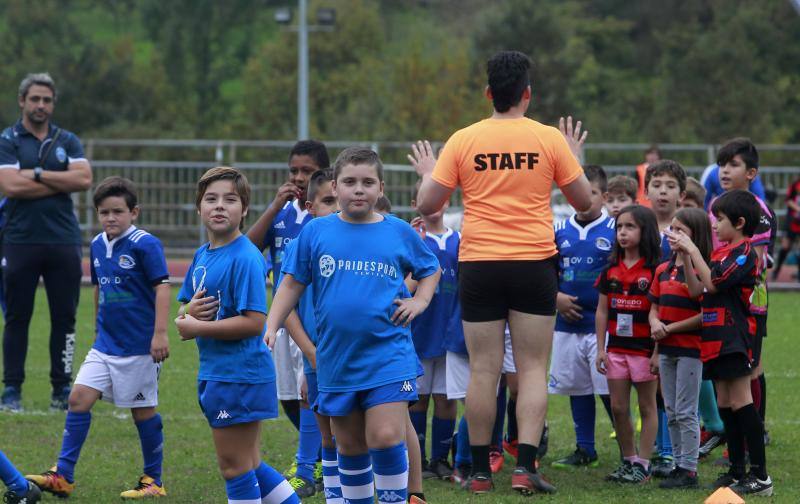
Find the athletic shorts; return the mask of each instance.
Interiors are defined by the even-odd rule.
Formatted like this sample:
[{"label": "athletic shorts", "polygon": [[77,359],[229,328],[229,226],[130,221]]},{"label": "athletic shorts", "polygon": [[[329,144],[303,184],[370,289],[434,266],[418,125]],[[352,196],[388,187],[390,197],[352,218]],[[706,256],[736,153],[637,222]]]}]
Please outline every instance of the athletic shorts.
[{"label": "athletic shorts", "polygon": [[108,355],[93,348],[89,352],[80,368],[74,383],[88,387],[100,392],[102,399],[122,408],[136,408],[155,407],[158,403],[158,382],[161,364],[154,363],[150,355],[139,355],[123,357]]},{"label": "athletic shorts", "polygon": [[470,378],[469,359],[468,355],[448,351],[446,355],[446,391],[448,400],[459,399],[465,399]]},{"label": "athletic shorts", "polygon": [[213,428],[222,428],[237,424],[254,422],[278,417],[278,403],[275,382],[251,384],[198,380],[198,403],[209,424]]},{"label": "athletic shorts", "polygon": [[747,356],[742,353],[738,352],[734,353],[721,355],[714,359],[705,362],[703,366],[703,379],[716,381],[721,380],[730,380],[750,375],[755,367]]},{"label": "athletic shorts", "polygon": [[302,352],[289,335],[287,330],[283,328],[277,331],[276,340],[272,352],[276,370],[276,382],[279,400],[300,400],[300,384],[304,374],[303,357]]},{"label": "athletic shorts", "polygon": [[357,409],[364,411],[381,404],[399,402],[414,403],[418,398],[416,380],[404,380],[366,390],[346,392],[328,392],[320,391],[315,406],[315,411],[321,415],[330,416],[346,416]]},{"label": "athletic shorts", "polygon": [[556,310],[556,296],[558,287],[557,256],[551,258],[537,261],[471,261],[459,263],[459,294],[462,311],[462,320],[469,322],[483,322],[508,319],[509,310],[530,314],[548,316],[554,315]]},{"label": "athletic shorts", "polygon": [[307,394],[309,407],[313,409],[318,397],[319,392],[318,388],[317,373],[306,373],[305,376],[307,388]]},{"label": "athletic shorts", "polygon": [[442,394],[446,394],[446,356],[426,359],[421,359],[423,370],[423,374],[416,379],[417,391],[419,395]]},{"label": "athletic shorts", "polygon": [[638,355],[613,352],[607,354],[609,363],[606,372],[606,378],[609,380],[613,379],[628,380],[634,383],[641,383],[656,380],[659,378],[650,372],[649,357]]},{"label": "athletic shorts", "polygon": [[556,331],[554,333],[549,378],[548,393],[573,396],[596,394],[605,395],[609,394],[606,376],[598,372],[595,363],[597,352],[597,341],[595,333],[571,333]]}]

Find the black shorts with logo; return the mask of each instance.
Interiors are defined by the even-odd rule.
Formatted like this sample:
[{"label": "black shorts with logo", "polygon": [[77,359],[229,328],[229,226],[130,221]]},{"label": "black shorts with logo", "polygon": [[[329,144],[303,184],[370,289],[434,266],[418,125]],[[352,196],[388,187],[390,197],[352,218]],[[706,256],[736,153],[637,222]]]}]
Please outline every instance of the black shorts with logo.
[{"label": "black shorts with logo", "polygon": [[509,310],[530,314],[547,316],[554,315],[556,310],[556,297],[558,290],[557,254],[550,258],[542,260],[519,260],[473,261],[459,263],[459,293],[463,320],[469,322],[483,322],[507,319]]}]

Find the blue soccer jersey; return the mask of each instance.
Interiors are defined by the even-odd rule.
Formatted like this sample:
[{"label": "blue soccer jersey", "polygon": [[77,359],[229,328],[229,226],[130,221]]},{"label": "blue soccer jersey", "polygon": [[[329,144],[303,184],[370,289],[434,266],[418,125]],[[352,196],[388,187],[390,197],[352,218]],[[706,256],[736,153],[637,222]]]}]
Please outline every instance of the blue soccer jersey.
[{"label": "blue soccer jersey", "polygon": [[[298,236],[304,225],[313,218],[305,208],[301,208],[298,200],[294,200],[287,202],[273,220],[272,224],[268,230],[264,242],[269,251],[270,261],[273,273],[273,282],[277,285],[280,280],[281,267],[287,246]],[[273,289],[273,295],[278,290]]]},{"label": "blue soccer jersey", "polygon": [[93,348],[108,355],[118,356],[149,355],[155,322],[155,286],[169,277],[162,245],[158,238],[132,225],[120,236],[109,241],[104,232],[95,237],[90,245],[91,282],[99,288],[96,328],[96,337]]},{"label": "blue soccer jersey", "polygon": [[[216,321],[240,315],[245,311],[267,313],[266,279],[267,272],[265,259],[246,236],[240,236],[229,244],[211,250],[208,243],[199,248],[188,271],[178,297],[179,302],[188,303],[196,291],[206,289],[206,296],[215,296],[220,302],[216,317]],[[274,364],[268,349],[263,342],[263,329],[256,334],[239,340],[227,341],[199,336],[195,339],[199,350],[199,363],[198,380],[238,383],[266,383],[275,380]]]},{"label": "blue soccer jersey", "polygon": [[574,215],[568,219],[555,225],[555,237],[559,255],[559,291],[578,298],[577,303],[581,306],[583,318],[575,323],[569,322],[558,314],[555,329],[562,332],[587,334],[595,332],[595,313],[598,302],[598,293],[594,286],[596,280],[607,264],[615,239],[615,220],[603,209],[600,217],[583,227],[578,224]]},{"label": "blue soccer jersey", "polygon": [[313,296],[318,335],[317,354],[319,391],[324,392],[345,392],[367,390],[398,381],[411,380],[417,377],[417,360],[409,329],[393,324],[390,319],[397,307],[393,302],[403,295],[405,276],[410,273],[415,280],[434,275],[439,267],[438,260],[407,222],[387,215],[379,223],[355,224],[344,222],[337,213],[310,221],[298,237],[296,252],[283,265],[283,273],[293,275],[296,280],[306,285],[313,283]]},{"label": "blue soccer jersey", "polygon": [[441,276],[435,293],[427,309],[414,320],[411,325],[411,330],[416,351],[420,359],[428,359],[444,356],[446,351],[446,344],[452,320],[457,311],[458,299],[458,251],[460,243],[460,234],[448,228],[444,234],[438,235],[427,233],[423,241],[438,259],[441,269]]},{"label": "blue soccer jersey", "polygon": [[672,251],[667,237],[662,231],[660,234],[660,245],[661,255],[660,262],[665,262],[670,260],[672,255]]}]

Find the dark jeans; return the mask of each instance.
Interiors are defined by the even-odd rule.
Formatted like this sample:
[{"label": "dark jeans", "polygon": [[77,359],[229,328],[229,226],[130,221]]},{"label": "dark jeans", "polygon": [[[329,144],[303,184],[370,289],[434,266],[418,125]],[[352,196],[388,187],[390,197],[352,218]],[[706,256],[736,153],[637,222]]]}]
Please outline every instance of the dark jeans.
[{"label": "dark jeans", "polygon": [[50,343],[51,373],[50,377],[53,388],[57,390],[70,384],[75,346],[75,321],[80,292],[81,271],[81,247],[76,245],[24,245],[4,244],[3,249],[3,283],[6,299],[5,326],[3,336],[3,380],[5,384],[20,387],[25,379],[25,362],[28,346],[28,333],[34,305],[34,300],[39,278],[43,278],[48,300],[51,324]]}]

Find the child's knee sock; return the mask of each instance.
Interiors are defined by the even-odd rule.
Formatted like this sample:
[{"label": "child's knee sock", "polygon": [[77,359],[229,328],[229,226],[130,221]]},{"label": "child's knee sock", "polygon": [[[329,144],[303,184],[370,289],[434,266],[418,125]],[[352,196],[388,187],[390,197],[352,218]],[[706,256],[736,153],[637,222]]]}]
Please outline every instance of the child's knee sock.
[{"label": "child's knee sock", "polygon": [[751,394],[753,399],[753,404],[756,409],[756,411],[760,411],[761,407],[762,399],[762,393],[761,384],[760,380],[757,378],[750,381]]},{"label": "child's knee sock", "polygon": [[613,413],[611,408],[610,395],[608,394],[600,394],[599,397],[607,413],[609,419],[613,427],[614,422]]},{"label": "child's knee sock", "polygon": [[707,431],[720,433],[724,431],[726,427],[721,417],[717,406],[713,383],[711,380],[704,380],[701,385],[699,400],[699,412],[704,425]]},{"label": "child's knee sock", "polygon": [[738,422],[739,427],[744,433],[747,443],[750,459],[750,471],[760,479],[764,481],[767,477],[766,464],[763,429],[763,424],[755,406],[751,403],[733,412]]},{"label": "child's knee sock", "polygon": [[761,385],[761,402],[759,410],[759,414],[762,418],[762,422],[765,421],[766,406],[767,398],[767,385],[764,373],[761,373],[758,378]]},{"label": "child's knee sock", "polygon": [[228,499],[228,504],[261,504],[259,485],[255,472],[251,470],[243,474],[230,479],[226,480],[226,492]]},{"label": "child's knee sock", "polygon": [[154,479],[157,485],[161,485],[162,466],[163,456],[163,430],[162,419],[158,413],[154,417],[136,424],[139,435],[144,465],[143,471],[145,475],[149,476]]},{"label": "child's knee sock", "polygon": [[421,455],[421,460],[426,461],[426,450],[427,418],[427,413],[422,411],[409,411],[410,418],[418,437]]},{"label": "child's knee sock", "polygon": [[255,470],[255,476],[257,480],[259,489],[259,498],[258,503],[263,504],[299,504],[300,500],[287,480],[276,470],[262,461],[260,465]]},{"label": "child's knee sock", "polygon": [[315,414],[309,409],[301,408],[299,413],[300,417],[299,442],[296,456],[297,468],[296,475],[308,481],[314,482],[314,471],[317,460],[322,438],[316,421]]},{"label": "child's knee sock", "polygon": [[351,456],[340,454],[338,454],[340,480],[343,499],[349,504],[373,504],[375,492],[373,486],[373,470],[369,453]]},{"label": "child's knee sock", "polygon": [[465,415],[462,415],[459,425],[456,440],[457,449],[454,463],[456,466],[471,465],[472,461],[469,440],[469,433],[467,421]]},{"label": "child's knee sock", "polygon": [[408,464],[405,452],[405,442],[401,443],[390,448],[380,449],[370,449],[370,455],[372,459],[374,478],[378,504],[389,504],[399,502],[405,502],[407,498],[408,474]]},{"label": "child's knee sock", "polygon": [[447,460],[451,446],[455,424],[455,419],[442,419],[434,416],[432,422],[432,447],[431,460]]},{"label": "child's knee sock", "polygon": [[338,467],[336,448],[328,448],[322,447],[323,481],[326,504],[343,504],[342,492]]},{"label": "child's knee sock", "polygon": [[596,414],[595,399],[593,394],[578,396],[570,396],[570,405],[575,428],[576,440],[577,445],[591,455],[595,455],[595,426]]},{"label": "child's knee sock", "polygon": [[745,451],[744,444],[744,434],[741,430],[738,421],[731,408],[719,408],[719,414],[723,423],[727,441],[729,460],[731,464],[729,472],[736,477],[740,478],[744,476],[745,469],[744,460]]},{"label": "child's knee sock", "polygon": [[28,487],[28,482],[24,477],[11,462],[1,450],[0,452],[0,480],[2,480],[8,489],[20,495],[24,495],[27,491]]},{"label": "child's knee sock", "polygon": [[64,434],[62,440],[62,446],[57,465],[57,472],[63,476],[70,483],[74,481],[74,468],[77,463],[81,449],[87,437],[91,422],[91,412],[79,413],[68,411],[66,417]]}]

